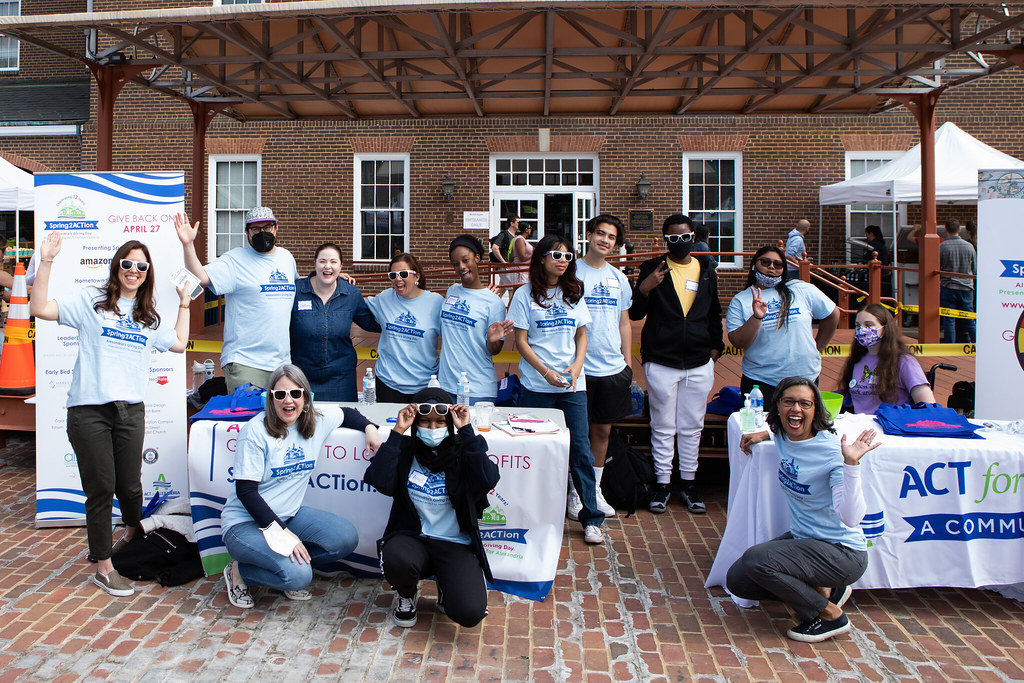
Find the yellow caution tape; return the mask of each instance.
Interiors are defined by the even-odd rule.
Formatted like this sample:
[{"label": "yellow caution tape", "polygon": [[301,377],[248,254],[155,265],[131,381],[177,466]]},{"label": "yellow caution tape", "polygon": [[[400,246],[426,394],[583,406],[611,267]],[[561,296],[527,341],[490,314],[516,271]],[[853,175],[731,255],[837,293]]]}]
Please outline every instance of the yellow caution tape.
[{"label": "yellow caution tape", "polygon": [[[967,319],[976,319],[978,315],[974,312],[963,311],[956,309],[941,307],[938,310],[940,316]],[[919,313],[919,305],[898,303],[897,308],[881,302],[882,306],[895,313],[898,308],[910,313]],[[865,298],[862,296],[857,298],[857,302],[863,302]]]}]

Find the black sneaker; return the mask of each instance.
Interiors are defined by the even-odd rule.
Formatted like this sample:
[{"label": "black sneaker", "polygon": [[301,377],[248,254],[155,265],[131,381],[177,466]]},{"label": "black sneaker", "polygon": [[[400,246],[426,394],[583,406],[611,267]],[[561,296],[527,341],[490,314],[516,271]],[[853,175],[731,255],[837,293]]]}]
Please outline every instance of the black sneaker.
[{"label": "black sneaker", "polygon": [[395,625],[405,628],[413,627],[417,620],[417,613],[415,605],[415,597],[411,598],[407,598],[400,596],[396,596],[396,603],[392,615],[392,620]]},{"label": "black sneaker", "polygon": [[682,504],[693,514],[706,514],[706,508],[702,498],[693,481],[684,481],[680,494]]},{"label": "black sneaker", "polygon": [[648,507],[650,512],[657,514],[663,514],[667,509],[670,497],[670,490],[667,484],[658,484],[651,495],[651,500]]},{"label": "black sneaker", "polygon": [[825,620],[818,617],[802,623],[787,631],[786,635],[791,639],[809,643],[818,643],[849,631],[851,627],[848,617],[843,613],[839,618],[832,620]]},{"label": "black sneaker", "polygon": [[828,600],[839,608],[843,607],[852,595],[852,587],[847,585],[834,587],[831,590]]}]

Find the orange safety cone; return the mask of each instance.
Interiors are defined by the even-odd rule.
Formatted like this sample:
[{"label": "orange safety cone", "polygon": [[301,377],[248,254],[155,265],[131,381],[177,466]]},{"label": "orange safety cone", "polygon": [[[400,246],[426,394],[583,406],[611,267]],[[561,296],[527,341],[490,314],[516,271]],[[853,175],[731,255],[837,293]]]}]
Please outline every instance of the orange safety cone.
[{"label": "orange safety cone", "polygon": [[16,262],[14,280],[0,363],[0,395],[17,396],[27,396],[35,393],[35,377],[34,356],[30,324],[29,303],[24,265],[20,262]]}]

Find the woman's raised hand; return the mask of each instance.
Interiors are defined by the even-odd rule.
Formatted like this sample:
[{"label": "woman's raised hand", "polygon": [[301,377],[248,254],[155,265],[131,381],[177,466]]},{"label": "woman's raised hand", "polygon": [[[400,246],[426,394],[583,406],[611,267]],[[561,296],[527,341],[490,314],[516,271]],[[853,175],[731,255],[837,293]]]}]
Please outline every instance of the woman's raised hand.
[{"label": "woman's raised hand", "polygon": [[52,261],[55,257],[60,252],[62,243],[62,235],[57,232],[51,232],[40,245],[40,259],[46,261]]},{"label": "woman's raised hand", "polygon": [[874,437],[878,434],[872,429],[866,429],[851,443],[847,443],[845,433],[841,439],[841,446],[844,463],[848,465],[858,465],[862,457],[868,452],[879,446],[881,442],[873,442]]},{"label": "woman's raised hand", "polygon": [[488,327],[486,337],[489,344],[503,339],[514,330],[514,322],[510,319],[493,323]]},{"label": "woman's raised hand", "polygon": [[404,434],[410,427],[413,423],[415,419],[417,408],[416,404],[410,404],[402,408],[398,413],[394,430],[395,431],[400,434]]},{"label": "woman's raised hand", "polygon": [[465,405],[457,404],[452,406],[451,411],[454,425],[456,430],[460,429],[464,426],[470,424],[470,415],[469,408]]},{"label": "woman's raised hand", "polygon": [[177,213],[174,219],[175,229],[180,240],[185,246],[193,243],[198,233],[200,222],[196,221],[194,225],[190,225],[189,220],[187,215],[183,213]]},{"label": "woman's raised hand", "polygon": [[768,310],[767,303],[762,300],[761,295],[761,291],[756,286],[752,286],[752,302],[751,304],[753,316],[759,320],[763,320]]}]

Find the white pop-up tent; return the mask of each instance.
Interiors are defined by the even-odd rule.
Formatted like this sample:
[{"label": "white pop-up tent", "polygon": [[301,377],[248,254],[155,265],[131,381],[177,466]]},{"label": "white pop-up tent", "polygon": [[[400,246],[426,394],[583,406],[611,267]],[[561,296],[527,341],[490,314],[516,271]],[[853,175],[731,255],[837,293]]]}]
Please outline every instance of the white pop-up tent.
[{"label": "white pop-up tent", "polygon": [[[0,156],[0,211],[34,211],[34,180],[33,175],[17,167]],[[15,219],[16,229],[16,249],[20,248],[20,216]]]}]

